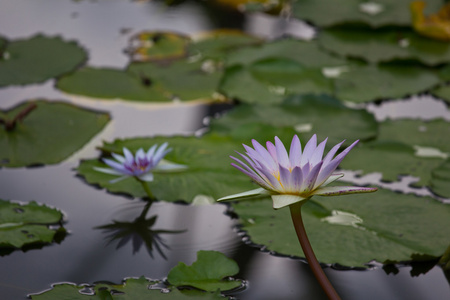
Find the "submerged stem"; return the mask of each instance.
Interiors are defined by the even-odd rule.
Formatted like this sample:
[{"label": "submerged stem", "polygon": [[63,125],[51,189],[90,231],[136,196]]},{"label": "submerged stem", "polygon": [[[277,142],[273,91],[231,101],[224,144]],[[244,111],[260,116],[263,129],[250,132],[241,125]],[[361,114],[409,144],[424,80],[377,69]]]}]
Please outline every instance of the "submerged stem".
[{"label": "submerged stem", "polygon": [[301,210],[301,205],[306,202],[302,202],[296,203],[289,206],[290,208],[292,220],[295,228],[296,233],[306,258],[313,273],[324,291],[330,300],[339,300],[341,299],[330,282],[326,276],[315,255],[312,248],[306,233],[302,219]]}]

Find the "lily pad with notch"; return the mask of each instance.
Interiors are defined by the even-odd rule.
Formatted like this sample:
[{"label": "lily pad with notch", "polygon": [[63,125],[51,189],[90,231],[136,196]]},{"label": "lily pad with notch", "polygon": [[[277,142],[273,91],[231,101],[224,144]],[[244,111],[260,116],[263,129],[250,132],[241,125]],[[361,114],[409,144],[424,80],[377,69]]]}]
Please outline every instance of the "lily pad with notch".
[{"label": "lily pad with notch", "polygon": [[53,164],[61,162],[83,146],[94,136],[101,131],[108,122],[110,118],[107,113],[97,112],[84,109],[63,102],[39,100],[31,100],[23,103],[7,111],[0,112],[0,120],[4,124],[0,124],[0,166],[7,167],[21,167],[34,165]]},{"label": "lily pad with notch", "polygon": [[16,249],[22,249],[24,250],[49,244],[55,241],[60,242],[65,235],[66,231],[62,226],[63,214],[56,209],[44,205],[40,205],[33,201],[25,204],[17,203],[0,199],[0,254],[8,253]]},{"label": "lily pad with notch", "polygon": [[[229,155],[234,154],[234,150],[241,148],[240,143],[228,137],[209,134],[201,138],[180,136],[168,137],[161,136],[150,138],[134,138],[122,140],[116,140],[111,143],[106,143],[100,147],[103,153],[102,157],[108,157],[111,152],[121,154],[123,147],[127,147],[134,154],[139,148],[148,149],[155,144],[161,145],[167,141],[172,151],[164,157],[170,162],[186,166],[186,168],[177,172],[154,172],[154,180],[147,183],[154,196],[159,200],[172,202],[181,200],[190,204],[197,195],[205,195],[217,199],[231,193],[244,189],[250,189],[254,186],[247,177],[230,166]],[[147,195],[142,186],[133,176],[117,182],[110,182],[118,176],[102,173],[93,168],[106,167],[104,163],[97,159],[82,160],[77,169],[78,173],[87,183],[97,185],[108,190],[109,192],[128,195],[135,197],[146,197]]]},{"label": "lily pad with notch", "polygon": [[[450,226],[450,206],[428,197],[421,197],[413,195],[400,194],[380,188],[376,193],[370,194],[349,195],[336,197],[314,197],[304,204],[302,211],[303,220],[312,246],[319,261],[323,263],[349,267],[359,267],[366,268],[374,261],[385,263],[434,260],[442,255],[448,246],[448,234],[443,228]],[[271,198],[246,201],[232,204],[233,212],[237,214],[242,228],[253,243],[277,254],[299,257],[304,255],[297,239],[288,209],[273,210]]]},{"label": "lily pad with notch", "polygon": [[3,54],[0,58],[0,86],[17,85],[23,85],[43,82],[51,78],[58,77],[64,74],[75,70],[87,60],[87,52],[75,42],[68,42],[59,37],[49,37],[41,35],[37,35],[27,39],[10,41],[1,52]]}]

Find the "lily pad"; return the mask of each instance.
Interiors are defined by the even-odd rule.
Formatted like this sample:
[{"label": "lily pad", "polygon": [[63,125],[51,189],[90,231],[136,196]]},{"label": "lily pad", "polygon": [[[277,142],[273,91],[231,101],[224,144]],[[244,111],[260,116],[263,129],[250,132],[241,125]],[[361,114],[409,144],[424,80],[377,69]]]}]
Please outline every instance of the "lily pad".
[{"label": "lily pad", "polygon": [[[293,16],[313,23],[318,26],[327,27],[334,25],[349,23],[362,23],[367,24],[373,27],[380,27],[388,25],[407,26],[411,26],[412,22],[409,4],[413,1],[411,0],[399,0],[395,1],[385,0],[368,1],[352,0],[342,0],[338,6],[333,0],[298,0],[293,3],[292,10]],[[425,10],[426,14],[438,11],[443,4],[442,0],[428,0],[426,9]],[[332,7],[332,13],[329,12]]]},{"label": "lily pad", "polygon": [[106,299],[115,300],[157,299],[177,300],[190,299],[207,299],[211,300],[220,299],[225,299],[218,293],[208,293],[192,290],[186,290],[180,291],[176,289],[172,289],[168,292],[163,292],[159,289],[148,289],[153,285],[158,282],[149,280],[143,277],[138,278],[128,278],[124,283],[119,285],[107,284],[97,284],[93,286],[67,284],[56,284],[49,290],[40,294],[35,294],[31,295],[31,299],[36,300],[52,300],[56,299],[61,300],[102,300]]},{"label": "lily pad", "polygon": [[430,188],[434,193],[438,195],[446,198],[450,198],[450,159],[448,159],[432,171],[431,176]]},{"label": "lily pad", "polygon": [[[309,139],[312,133],[316,133],[320,139],[329,138],[328,144],[336,144],[345,139],[350,143],[357,139],[364,140],[375,138],[377,134],[377,124],[373,116],[365,110],[350,109],[334,98],[326,95],[308,95],[293,95],[285,99],[281,105],[253,105],[241,104],[230,111],[220,118],[211,121],[211,131],[228,134],[235,138],[248,141],[253,138],[263,143],[277,134],[280,138],[281,129],[287,127],[299,134],[302,140]],[[290,140],[294,134],[287,130],[285,136]]]},{"label": "lily pad", "polygon": [[73,71],[87,60],[87,53],[76,42],[67,42],[58,37],[48,37],[41,35],[37,35],[31,38],[22,40],[16,40],[9,42],[3,51],[3,55],[0,58],[0,86],[17,85],[24,85],[34,83],[41,83],[51,78],[60,76],[65,73]]},{"label": "lily pad", "polygon": [[401,98],[411,94],[419,93],[434,87],[442,80],[431,70],[417,66],[400,64],[398,65],[384,65],[348,66],[348,69],[335,78],[334,82],[335,86],[335,95],[340,99],[347,101],[360,103],[361,102],[367,102],[379,99],[392,99]]},{"label": "lily pad", "polygon": [[[0,118],[4,124],[0,126],[0,166],[11,167],[20,167],[41,164],[55,164],[61,162],[83,146],[106,125],[109,120],[109,114],[86,110],[63,102],[52,102],[41,100],[32,100],[24,103],[6,112],[0,112]],[[8,124],[13,127],[7,130]]]},{"label": "lily pad", "polygon": [[178,59],[187,56],[187,47],[190,41],[190,37],[179,33],[155,31],[144,31],[133,36],[130,40],[130,46],[127,51],[133,61],[158,61],[163,62]]},{"label": "lily pad", "polygon": [[190,56],[200,56],[199,59],[203,60],[207,59],[220,60],[224,60],[229,53],[232,53],[238,49],[248,46],[261,44],[264,41],[260,39],[237,30],[214,30],[201,35],[200,37],[188,45],[188,51]]},{"label": "lily pad", "polygon": [[147,101],[162,102],[169,101],[169,98],[164,94],[164,90],[160,84],[147,82],[146,78],[134,75],[119,69],[98,69],[87,67],[79,70],[71,74],[64,76],[57,81],[56,87],[61,90],[68,93],[81,95],[95,98],[110,99],[124,99],[136,101]]},{"label": "lily pad", "polygon": [[[229,156],[233,154],[235,150],[241,148],[241,144],[229,138],[210,134],[201,138],[193,137],[170,137],[138,138],[123,140],[117,140],[110,144],[105,144],[101,147],[106,157],[110,152],[121,153],[124,146],[134,153],[140,148],[148,149],[155,144],[169,143],[169,147],[173,149],[165,158],[169,161],[186,166],[186,170],[170,173],[155,173],[154,181],[147,183],[150,189],[157,199],[170,202],[182,200],[189,203],[198,195],[210,196],[215,199],[255,187],[245,175],[231,167]],[[77,171],[88,183],[98,185],[114,193],[126,194],[136,197],[146,197],[147,195],[142,186],[133,176],[119,182],[111,183],[117,176],[107,174],[94,170],[95,167],[105,167],[105,165],[97,159],[81,161]]]},{"label": "lily pad", "polygon": [[258,61],[271,58],[289,59],[306,67],[312,68],[333,67],[345,65],[346,61],[331,55],[321,49],[318,43],[314,41],[306,41],[288,38],[278,40],[262,44],[262,45],[243,48],[230,53],[225,60],[228,66],[239,64],[240,65],[250,65]]},{"label": "lily pad", "polygon": [[241,281],[237,280],[226,280],[225,277],[236,275],[239,271],[239,267],[235,261],[216,251],[199,251],[197,254],[197,260],[190,266],[188,266],[182,262],[181,262],[170,271],[167,278],[170,284],[177,286],[191,286],[203,290],[212,292],[217,290],[224,291],[230,290],[238,287],[241,285]]},{"label": "lily pad", "polygon": [[63,216],[61,212],[55,209],[42,205],[40,205],[33,201],[26,204],[15,203],[0,199],[0,249],[5,248],[14,248],[18,249],[33,244],[48,244],[53,242],[56,234],[61,231],[64,231],[64,228],[54,229],[48,227],[51,225],[61,224]]},{"label": "lily pad", "polygon": [[397,181],[401,175],[409,175],[420,178],[411,185],[418,187],[429,185],[431,177],[431,172],[443,162],[443,158],[427,157],[420,157],[415,154],[415,150],[409,145],[398,142],[380,140],[361,144],[352,151],[352,155],[347,156],[340,165],[343,169],[354,170],[360,170],[364,174],[376,172],[382,173],[382,179],[386,181]]},{"label": "lily pad", "polygon": [[448,103],[450,103],[450,85],[441,85],[443,86],[439,86],[431,91],[432,94],[436,97],[442,99]]},{"label": "lily pad", "polygon": [[[381,189],[375,193],[371,194],[348,195],[337,197],[314,197],[305,204],[302,209],[302,214],[306,230],[312,246],[319,261],[323,263],[352,267],[367,267],[373,260],[383,263],[391,263],[415,260],[430,260],[441,256],[449,245],[448,232],[441,229],[450,227],[450,206],[441,203],[429,197],[420,197],[413,195],[400,194],[387,190]],[[303,253],[295,233],[288,209],[273,210],[271,199],[243,201],[243,202],[232,204],[233,210],[239,217],[242,228],[247,234],[252,242],[276,253],[291,256],[303,257]]]},{"label": "lily pad", "polygon": [[323,76],[321,68],[308,68],[292,60],[281,58],[270,58],[257,61],[249,66],[236,65],[227,69],[221,82],[220,88],[228,97],[235,98],[243,102],[248,103],[273,104],[280,103],[285,96],[296,93],[314,93],[318,94],[325,93],[331,93],[333,89],[333,85],[332,80]]},{"label": "lily pad", "polygon": [[372,63],[385,62],[396,60],[417,60],[423,63],[431,66],[449,62],[450,60],[450,44],[448,43],[429,39],[421,36],[409,29],[388,27],[390,28],[376,30],[364,27],[349,27],[345,28],[332,28],[321,31],[318,36],[319,42],[325,49],[338,55],[351,57],[360,58]]}]

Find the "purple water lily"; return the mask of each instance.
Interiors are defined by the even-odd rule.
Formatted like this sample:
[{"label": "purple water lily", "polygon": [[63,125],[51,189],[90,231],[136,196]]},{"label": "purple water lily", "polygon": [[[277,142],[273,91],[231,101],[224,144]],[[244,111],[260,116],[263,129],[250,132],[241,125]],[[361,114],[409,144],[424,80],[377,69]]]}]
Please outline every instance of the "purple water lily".
[{"label": "purple water lily", "polygon": [[275,145],[271,142],[266,143],[267,149],[255,140],[252,140],[253,148],[243,144],[246,151],[245,155],[237,152],[246,162],[232,156],[230,157],[238,163],[232,163],[233,166],[248,176],[262,188],[225,197],[217,200],[220,201],[235,200],[263,194],[271,195],[275,210],[298,202],[306,200],[315,195],[326,196],[342,195],[347,194],[373,192],[377,190],[376,188],[339,186],[330,187],[326,186],[340,178],[344,175],[334,172],[339,164],[349,152],[358,142],[356,141],[335,157],[335,155],[344,141],[334,146],[323,159],[326,139],[317,146],[317,137],[315,133],[302,150],[300,141],[297,135],[292,138],[289,154],[279,138],[275,136]]},{"label": "purple water lily", "polygon": [[105,173],[115,175],[122,175],[122,176],[109,182],[114,183],[129,177],[135,177],[140,180],[149,182],[153,180],[154,177],[152,171],[174,171],[187,168],[185,166],[177,164],[170,163],[166,161],[162,163],[163,157],[173,149],[167,147],[169,143],[164,143],[158,148],[157,144],[153,145],[146,153],[141,147],[134,156],[131,151],[124,147],[123,150],[123,156],[115,153],[110,153],[115,160],[104,158],[101,160],[111,168],[102,168],[96,167],[95,170]]}]

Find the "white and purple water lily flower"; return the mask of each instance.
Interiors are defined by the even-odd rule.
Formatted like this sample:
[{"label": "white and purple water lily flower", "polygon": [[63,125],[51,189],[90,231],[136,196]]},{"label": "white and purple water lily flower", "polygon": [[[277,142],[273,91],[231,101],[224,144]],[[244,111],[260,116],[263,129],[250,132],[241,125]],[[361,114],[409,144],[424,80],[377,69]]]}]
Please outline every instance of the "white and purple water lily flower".
[{"label": "white and purple water lily flower", "polygon": [[141,147],[134,156],[131,151],[124,147],[123,150],[123,156],[115,153],[110,153],[115,160],[104,158],[101,160],[111,168],[103,168],[95,167],[94,169],[101,172],[114,175],[123,175],[120,177],[109,182],[114,183],[129,177],[135,177],[140,180],[149,182],[153,180],[154,177],[152,171],[158,171],[162,172],[167,171],[178,171],[187,168],[184,165],[174,164],[167,161],[163,160],[164,156],[172,150],[171,148],[167,148],[169,143],[164,143],[158,148],[157,144],[153,145],[146,153]]},{"label": "white and purple water lily flower", "polygon": [[278,209],[299,202],[304,201],[315,195],[328,196],[373,192],[377,190],[376,188],[340,186],[328,187],[328,184],[335,181],[343,176],[343,174],[334,173],[339,164],[359,140],[356,141],[335,157],[335,155],[344,141],[334,146],[323,159],[326,139],[317,146],[317,137],[315,133],[302,150],[300,141],[297,135],[292,138],[289,154],[279,138],[275,136],[275,145],[271,142],[266,143],[267,149],[255,140],[251,140],[254,148],[244,145],[246,155],[237,152],[246,162],[232,156],[230,157],[238,163],[232,163],[233,166],[248,176],[261,187],[257,189],[221,198],[217,201],[237,200],[260,195],[271,195],[273,202],[273,208]]}]

